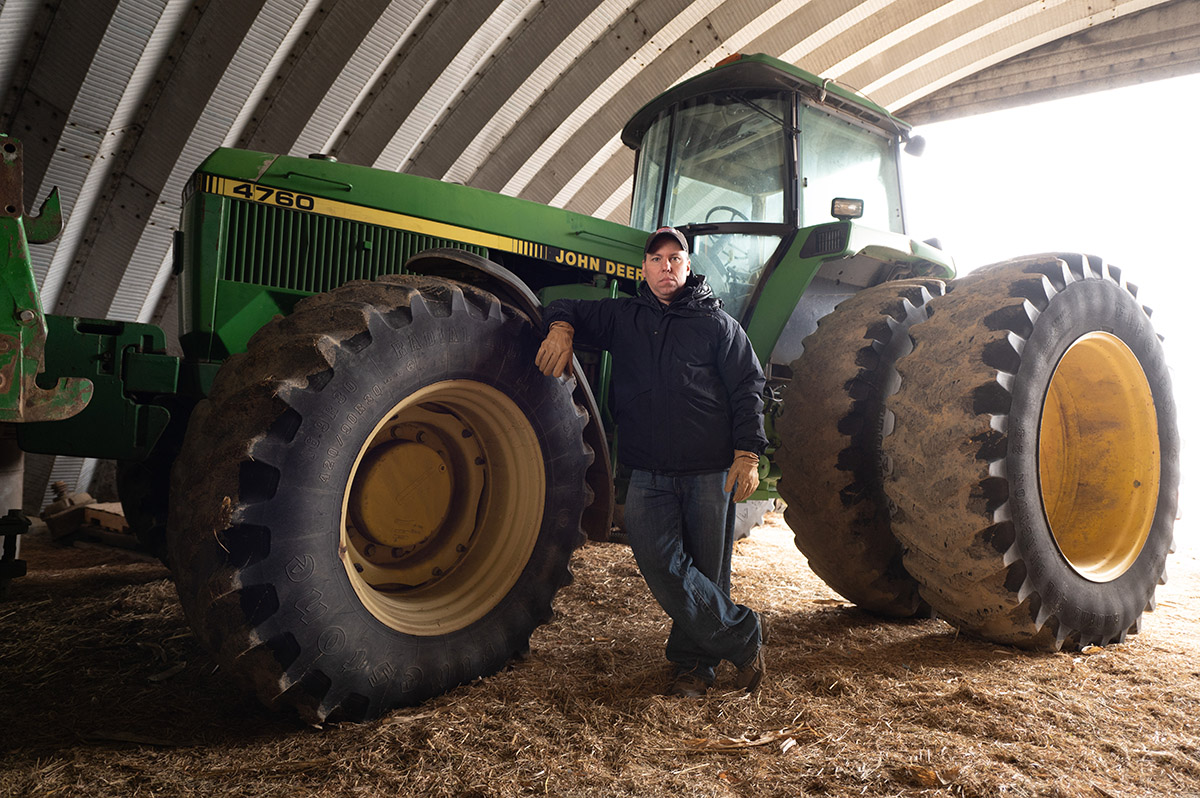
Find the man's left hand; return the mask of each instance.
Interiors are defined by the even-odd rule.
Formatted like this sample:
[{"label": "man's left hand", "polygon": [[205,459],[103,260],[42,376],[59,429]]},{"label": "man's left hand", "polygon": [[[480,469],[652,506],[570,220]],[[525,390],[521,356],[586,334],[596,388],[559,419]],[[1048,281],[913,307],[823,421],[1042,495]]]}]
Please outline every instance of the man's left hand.
[{"label": "man's left hand", "polygon": [[759,485],[758,468],[759,457],[756,453],[736,450],[734,461],[729,470],[724,489],[727,493],[733,491],[736,483],[737,490],[733,497],[733,502],[739,502],[745,499],[756,491]]}]

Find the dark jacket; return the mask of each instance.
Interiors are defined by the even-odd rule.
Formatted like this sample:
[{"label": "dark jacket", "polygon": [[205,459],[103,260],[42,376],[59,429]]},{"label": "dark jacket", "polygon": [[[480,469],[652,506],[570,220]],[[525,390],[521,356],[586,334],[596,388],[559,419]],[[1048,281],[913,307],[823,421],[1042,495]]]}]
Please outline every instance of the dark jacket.
[{"label": "dark jacket", "polygon": [[735,449],[761,453],[767,444],[762,420],[764,376],[744,330],[725,312],[702,276],[690,274],[680,295],[668,306],[664,306],[643,283],[637,297],[596,300],[556,300],[547,306],[543,320],[547,328],[553,321],[566,321],[574,325],[576,342],[609,350],[613,354],[612,408],[618,427],[618,458],[630,468],[670,474],[708,473],[728,469]]}]

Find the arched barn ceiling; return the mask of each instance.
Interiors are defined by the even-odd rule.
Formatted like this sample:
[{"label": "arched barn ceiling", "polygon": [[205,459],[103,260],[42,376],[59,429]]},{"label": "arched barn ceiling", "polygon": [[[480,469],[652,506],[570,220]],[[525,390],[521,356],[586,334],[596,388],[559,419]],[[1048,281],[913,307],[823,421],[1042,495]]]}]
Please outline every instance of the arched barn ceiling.
[{"label": "arched barn ceiling", "polygon": [[766,52],[863,92],[895,112],[910,109],[919,121],[1196,69],[1200,0],[1059,0],[369,0],[0,0],[0,74],[4,88],[0,127],[24,140],[27,202],[32,208],[57,184],[69,222],[62,239],[33,253],[48,312],[174,323],[168,287],[171,239],[184,181],[205,154],[222,145],[296,154],[329,152],[341,160],[451,180],[622,221],[626,214],[633,154],[620,146],[617,134],[626,119],[652,96],[734,52]]}]

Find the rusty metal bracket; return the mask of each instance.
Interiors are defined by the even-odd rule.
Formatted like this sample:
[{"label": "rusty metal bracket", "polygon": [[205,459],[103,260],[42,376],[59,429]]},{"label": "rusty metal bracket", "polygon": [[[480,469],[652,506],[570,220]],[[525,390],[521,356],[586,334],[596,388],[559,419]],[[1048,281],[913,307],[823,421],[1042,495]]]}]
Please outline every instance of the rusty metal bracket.
[{"label": "rusty metal bracket", "polygon": [[0,215],[8,218],[19,219],[24,216],[23,191],[22,147],[19,141],[10,137],[0,135]]},{"label": "rusty metal bracket", "polygon": [[24,215],[22,146],[17,139],[0,134],[0,422],[52,421],[70,417],[80,412],[90,400],[93,390],[91,380],[79,378],[62,378],[52,387],[40,387],[36,377],[43,371],[47,329],[45,317],[32,269],[28,246],[29,242],[44,243],[58,237],[63,225],[60,202],[57,190],[53,190],[35,217]]}]

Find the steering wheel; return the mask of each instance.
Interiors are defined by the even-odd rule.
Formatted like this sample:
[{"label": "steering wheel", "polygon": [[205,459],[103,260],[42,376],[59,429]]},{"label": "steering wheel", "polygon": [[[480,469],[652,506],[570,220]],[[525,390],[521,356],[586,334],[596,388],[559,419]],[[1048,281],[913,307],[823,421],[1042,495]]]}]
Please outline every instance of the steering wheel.
[{"label": "steering wheel", "polygon": [[705,223],[711,222],[714,213],[723,212],[729,213],[731,217],[729,221],[741,220],[742,221],[749,221],[748,217],[743,213],[737,209],[726,205],[717,205],[710,209],[706,214],[705,219]]},{"label": "steering wheel", "polygon": [[[728,213],[731,217],[728,221],[749,221],[748,217],[742,212],[732,206],[724,205],[718,205],[711,208],[706,214],[705,219],[705,223],[711,223],[713,215],[721,212]],[[716,251],[724,248],[728,241],[728,235],[715,235],[710,238]]]},{"label": "steering wheel", "polygon": [[[707,236],[708,243],[706,257],[708,269],[705,273],[709,278],[715,292],[728,300],[731,296],[736,283],[744,282],[744,277],[733,264],[735,260],[744,259],[746,254],[735,247],[730,246],[732,239],[729,234]],[[711,223],[714,215],[725,212],[731,217],[728,221],[749,221],[747,216],[736,208],[726,205],[718,205],[711,208],[705,215],[705,223]]]}]

